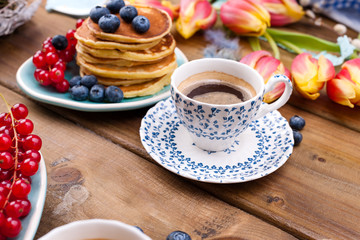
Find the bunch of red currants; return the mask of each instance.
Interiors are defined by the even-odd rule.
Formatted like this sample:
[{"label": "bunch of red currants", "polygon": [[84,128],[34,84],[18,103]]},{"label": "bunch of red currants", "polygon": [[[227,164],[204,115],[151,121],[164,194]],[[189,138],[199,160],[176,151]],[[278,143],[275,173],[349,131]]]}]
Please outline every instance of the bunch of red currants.
[{"label": "bunch of red currants", "polygon": [[[72,61],[76,52],[76,46],[77,40],[74,36],[76,29],[70,29],[65,36],[61,35],[57,35],[52,38],[50,37],[45,40],[42,45],[42,49],[37,51],[33,56],[32,61],[36,68],[34,72],[34,77],[41,85],[46,86],[53,86],[58,92],[63,93],[68,91],[69,87],[69,82],[65,78],[64,73],[65,75],[66,65],[67,63]],[[83,19],[79,19],[76,24],[76,28],[80,27],[83,23]]]},{"label": "bunch of red currants", "polygon": [[42,141],[40,137],[32,133],[34,128],[33,122],[27,118],[28,110],[24,104],[19,103],[12,106],[9,112],[4,112],[0,114],[0,240],[4,240],[8,238],[16,237],[21,232],[21,223],[20,219],[28,215],[31,209],[31,204],[28,199],[28,195],[31,190],[31,177],[37,173],[41,157],[39,151],[42,145]]}]

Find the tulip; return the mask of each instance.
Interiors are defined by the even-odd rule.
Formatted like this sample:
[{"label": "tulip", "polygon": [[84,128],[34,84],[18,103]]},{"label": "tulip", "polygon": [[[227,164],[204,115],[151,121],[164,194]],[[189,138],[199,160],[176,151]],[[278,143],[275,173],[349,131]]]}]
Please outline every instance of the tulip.
[{"label": "tulip", "polygon": [[335,74],[335,69],[332,63],[322,55],[320,56],[318,60],[312,57],[312,55],[308,53],[301,53],[295,57],[292,63],[291,68],[291,74],[293,78],[295,87],[300,94],[305,98],[313,100],[317,99],[320,95],[319,91],[323,88],[326,82],[334,78]]},{"label": "tulip", "polygon": [[166,11],[172,19],[177,18],[179,14],[180,5],[173,5],[170,1],[164,0],[161,1],[157,0],[131,0],[130,3],[132,4],[141,5],[150,6]]},{"label": "tulip", "polygon": [[298,21],[303,17],[304,13],[302,7],[298,4],[296,0],[260,0],[263,4],[265,8],[269,11],[270,15],[270,20],[271,26],[282,26]]},{"label": "tulip", "polygon": [[261,3],[257,0],[229,0],[221,6],[220,12],[220,16],[221,20],[225,26],[234,32],[240,35],[253,36],[257,37],[263,35],[267,27],[270,26],[270,14]]},{"label": "tulip", "polygon": [[327,94],[329,98],[333,101],[342,105],[349,106],[350,108],[354,108],[354,105],[360,106],[360,58],[356,58],[358,59],[353,59],[348,61],[343,64],[341,69],[339,73],[337,74],[335,78],[327,82]]},{"label": "tulip", "polygon": [[205,30],[211,27],[215,24],[217,18],[217,14],[215,8],[213,8],[211,4],[206,0],[181,0],[180,5],[180,12],[179,17],[176,22],[176,28],[179,33],[186,39],[190,38],[194,34],[201,29]]},{"label": "tulip", "polygon": [[[268,52],[263,50],[259,50],[251,53],[242,58],[240,62],[248,65],[256,70],[264,78],[265,85],[271,77],[277,74],[281,74],[286,75],[290,80],[291,78],[290,71],[285,67],[281,61],[275,58]],[[265,94],[263,100],[264,102],[269,103],[273,102],[281,96],[285,89],[285,83],[278,83],[273,90]]]}]

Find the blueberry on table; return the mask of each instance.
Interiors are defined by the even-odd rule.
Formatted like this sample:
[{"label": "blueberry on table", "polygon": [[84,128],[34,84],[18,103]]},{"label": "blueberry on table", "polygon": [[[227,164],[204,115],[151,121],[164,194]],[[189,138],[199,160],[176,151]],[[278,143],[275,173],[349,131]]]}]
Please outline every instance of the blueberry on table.
[{"label": "blueberry on table", "polygon": [[77,75],[78,76],[73,76],[69,81],[69,86],[70,88],[76,85],[80,85],[81,79],[82,79],[81,76]]},{"label": "blueberry on table", "polygon": [[294,146],[296,146],[300,144],[303,138],[302,134],[298,131],[297,130],[293,130],[294,144]]},{"label": "blueberry on table", "polygon": [[97,84],[98,80],[97,80],[96,76],[92,75],[85,75],[81,78],[80,85],[82,85],[88,88],[89,89],[96,84]]},{"label": "blueberry on table", "polygon": [[103,32],[109,33],[113,33],[118,29],[120,25],[120,21],[118,17],[112,14],[106,14],[100,18],[99,23],[98,21],[99,26]]},{"label": "blueberry on table", "polygon": [[304,118],[301,117],[297,115],[294,115],[294,116],[290,118],[289,124],[292,129],[298,130],[302,130],[304,128],[305,124],[305,122]]},{"label": "blueberry on table", "polygon": [[132,26],[137,33],[144,33],[148,31],[150,27],[150,23],[148,19],[145,16],[139,15],[135,17],[132,22]]},{"label": "blueberry on table", "polygon": [[107,14],[110,14],[109,8],[108,10],[106,7],[97,6],[93,8],[92,8],[90,12],[90,18],[93,22],[98,23],[99,19],[103,16]]},{"label": "blueberry on table", "polygon": [[77,101],[83,101],[87,99],[89,94],[89,89],[87,87],[80,85],[76,85],[71,88],[70,88],[69,92],[71,97],[72,98]]},{"label": "blueberry on table", "polygon": [[92,86],[89,93],[89,100],[95,102],[103,102],[105,95],[105,87],[102,85],[97,84],[93,86]]},{"label": "blueberry on table", "polygon": [[121,89],[115,86],[110,86],[106,88],[105,93],[105,100],[106,102],[115,103],[121,102],[123,99],[123,93]]},{"label": "blueberry on table", "polygon": [[182,231],[175,231],[171,233],[167,236],[166,240],[191,240],[191,237],[186,233]]},{"label": "blueberry on table", "polygon": [[62,50],[66,49],[67,45],[68,47],[68,42],[66,37],[62,35],[57,35],[53,37],[51,41],[52,44],[56,50]]},{"label": "blueberry on table", "polygon": [[138,15],[137,9],[133,6],[129,5],[120,9],[120,15],[123,20],[127,23],[131,23],[134,18]]},{"label": "blueberry on table", "polygon": [[106,4],[106,8],[108,8],[110,12],[114,14],[119,13],[120,9],[124,7],[125,6],[125,2],[122,0],[111,0]]}]

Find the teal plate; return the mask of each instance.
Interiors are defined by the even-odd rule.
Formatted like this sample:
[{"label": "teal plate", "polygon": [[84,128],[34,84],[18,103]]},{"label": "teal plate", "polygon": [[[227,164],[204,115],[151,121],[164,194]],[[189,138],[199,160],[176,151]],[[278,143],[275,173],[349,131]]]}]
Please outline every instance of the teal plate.
[{"label": "teal plate", "polygon": [[[76,110],[90,112],[99,112],[122,111],[142,108],[148,106],[153,105],[159,101],[168,98],[170,95],[170,85],[167,86],[157,93],[153,95],[142,97],[138,97],[126,99],[119,103],[97,103],[89,101],[76,101],[71,98],[69,93],[58,93],[53,88],[41,86],[35,79],[33,75],[35,70],[35,67],[32,62],[32,56],[21,65],[16,74],[17,82],[23,92],[32,98],[41,102],[53,105]],[[176,47],[175,52],[178,66],[179,66],[188,61],[185,55]],[[70,79],[74,75],[69,72],[65,72],[66,79]]]},{"label": "teal plate", "polygon": [[27,216],[21,220],[22,225],[22,229],[20,233],[17,237],[8,239],[15,240],[33,240],[35,236],[42,214],[46,196],[47,182],[47,176],[45,162],[42,155],[41,158],[38,172],[33,176],[32,175],[31,191],[28,198],[31,203],[31,210],[28,216]]}]

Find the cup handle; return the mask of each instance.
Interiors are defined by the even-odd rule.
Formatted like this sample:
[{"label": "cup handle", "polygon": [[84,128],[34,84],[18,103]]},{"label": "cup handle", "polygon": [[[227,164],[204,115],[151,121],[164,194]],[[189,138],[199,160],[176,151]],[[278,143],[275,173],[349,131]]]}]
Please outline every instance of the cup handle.
[{"label": "cup handle", "polygon": [[269,92],[270,91],[274,88],[276,84],[280,82],[284,82],[285,84],[285,89],[281,97],[274,102],[269,104],[265,103],[262,103],[258,112],[254,119],[255,120],[264,116],[268,113],[277,109],[283,106],[289,99],[291,95],[293,88],[292,84],[290,80],[287,76],[279,74],[272,77],[271,77],[265,86],[265,93]]}]

